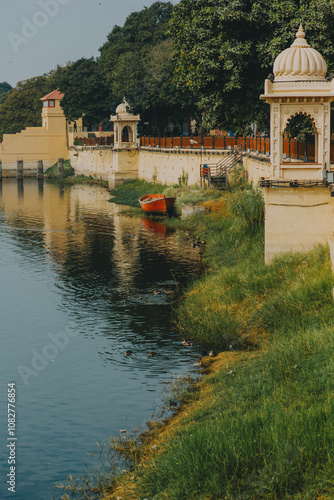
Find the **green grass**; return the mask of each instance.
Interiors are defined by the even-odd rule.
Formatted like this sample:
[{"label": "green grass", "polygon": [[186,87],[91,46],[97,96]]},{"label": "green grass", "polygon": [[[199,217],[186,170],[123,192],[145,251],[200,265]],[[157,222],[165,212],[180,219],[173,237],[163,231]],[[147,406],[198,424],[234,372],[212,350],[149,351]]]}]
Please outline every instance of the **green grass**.
[{"label": "green grass", "polygon": [[269,265],[264,265],[264,208],[262,196],[258,190],[240,183],[237,189],[225,193],[193,192],[187,188],[177,188],[179,198],[190,195],[199,198],[207,212],[186,220],[168,219],[168,224],[180,227],[206,242],[204,258],[207,268],[206,274],[190,285],[174,312],[175,326],[183,336],[219,353],[218,357],[204,359],[202,363],[210,369],[199,382],[179,394],[179,399],[185,403],[175,417],[145,438],[143,446],[139,446],[129,455],[134,464],[132,471],[123,477],[114,477],[115,483],[103,490],[104,498],[171,500],[244,500],[252,499],[327,500],[334,498],[334,329],[333,276],[328,248],[320,246],[309,252],[282,255]]},{"label": "green grass", "polygon": [[137,180],[130,180],[126,181],[122,184],[115,190],[110,193],[114,196],[109,201],[113,203],[128,205],[134,207],[139,207],[138,199],[146,194],[153,194],[162,193],[167,187],[166,185],[162,185],[158,183],[149,183],[141,180],[135,179]]},{"label": "green grass", "polygon": [[183,185],[168,186],[164,184],[143,181],[143,180],[136,179],[126,181],[115,190],[111,192],[113,196],[109,201],[114,203],[138,207],[139,205],[138,199],[146,194],[156,194],[160,193],[169,196],[177,197],[176,204],[177,213],[180,213],[182,203],[193,203],[193,204],[211,199],[215,199],[221,197],[221,193],[215,190],[201,190],[196,187],[190,187]]},{"label": "green grass", "polygon": [[149,498],[188,499],[258,499],[262,498],[315,499],[320,493],[333,499],[333,447],[334,443],[333,426],[334,410],[333,399],[334,343],[332,327],[323,327],[318,330],[313,329],[301,330],[296,337],[276,338],[267,353],[250,360],[245,353],[242,360],[226,369],[221,369],[205,379],[211,390],[210,395],[203,395],[202,404],[191,411],[175,434],[163,444],[162,453],[152,460],[138,475],[139,492]]},{"label": "green grass", "polygon": [[[58,162],[56,162],[50,167],[46,170],[44,174],[47,178],[54,179],[58,179]],[[64,170],[64,176],[62,177],[66,178],[74,175],[75,173],[74,169],[71,165],[70,160],[64,160],[63,164]]]},{"label": "green grass", "polygon": [[[108,181],[97,180],[90,176],[79,175],[75,175],[75,170],[71,165],[70,160],[64,160],[63,164],[64,168],[64,175],[62,179],[66,185],[77,184],[96,184],[101,185],[108,188]],[[58,170],[58,163],[56,162],[50,167],[46,170],[44,174],[47,179],[51,181],[59,181]]]},{"label": "green grass", "polygon": [[320,246],[307,254],[285,254],[268,265],[264,265],[263,220],[263,203],[261,195],[255,188],[244,189],[224,195],[224,199],[207,205],[211,212],[187,220],[187,229],[206,240],[208,272],[188,289],[182,302],[174,313],[177,327],[181,335],[205,345],[210,349],[227,352],[219,355],[212,373],[203,377],[196,390],[183,394],[182,399],[188,402],[175,423],[155,441],[157,448],[152,452],[152,442],[148,442],[146,450],[131,474],[135,479],[130,489],[126,479],[121,481],[123,498],[184,500],[249,499],[292,499],[309,500],[334,498],[334,308],[332,292],[334,283],[328,248]]}]

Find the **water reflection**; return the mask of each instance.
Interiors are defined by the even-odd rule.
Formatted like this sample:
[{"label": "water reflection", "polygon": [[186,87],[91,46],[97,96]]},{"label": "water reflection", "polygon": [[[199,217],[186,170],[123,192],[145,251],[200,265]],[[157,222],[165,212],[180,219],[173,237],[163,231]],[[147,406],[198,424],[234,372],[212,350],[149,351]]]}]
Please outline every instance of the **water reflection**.
[{"label": "water reflection", "polygon": [[44,193],[44,181],[43,179],[39,179],[37,180],[38,190],[38,195],[41,197],[43,197]]},{"label": "water reflection", "polygon": [[[122,216],[119,207],[108,202],[110,195],[106,190],[95,186],[58,186],[25,179],[19,195],[17,180],[4,179],[0,207],[0,270],[1,274],[0,301],[2,324],[1,334],[2,350],[6,355],[1,362],[6,381],[16,380],[18,386],[20,417],[20,452],[19,459],[20,481],[20,498],[46,499],[52,490],[50,484],[54,481],[64,481],[67,471],[77,474],[83,470],[83,462],[89,462],[86,453],[95,448],[95,440],[104,441],[124,427],[129,429],[141,425],[160,401],[161,381],[188,370],[198,358],[196,348],[184,349],[178,335],[170,326],[170,308],[177,297],[177,289],[201,271],[199,250],[186,245],[178,234],[150,221]],[[20,366],[35,372],[24,379],[18,370]],[[1,485],[0,498],[10,498]],[[148,350],[156,351],[156,357],[148,358]],[[5,429],[4,415],[0,415],[0,426]],[[7,465],[4,461],[1,470],[5,478]],[[130,357],[125,356],[126,350],[134,351]]]},{"label": "water reflection", "polygon": [[21,179],[17,179],[17,187],[18,199],[20,199],[24,197],[24,181]]}]

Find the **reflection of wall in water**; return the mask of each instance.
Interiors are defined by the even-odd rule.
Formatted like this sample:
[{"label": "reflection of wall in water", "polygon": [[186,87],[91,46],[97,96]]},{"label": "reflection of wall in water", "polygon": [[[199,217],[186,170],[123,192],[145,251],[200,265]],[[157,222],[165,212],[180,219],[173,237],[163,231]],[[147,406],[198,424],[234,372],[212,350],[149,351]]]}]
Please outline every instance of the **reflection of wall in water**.
[{"label": "reflection of wall in water", "polygon": [[134,219],[117,215],[117,212],[122,210],[116,205],[110,205],[115,213],[114,219],[114,232],[113,261],[116,266],[116,270],[121,286],[126,288],[132,285],[136,270],[139,265],[139,228],[138,219]]},{"label": "reflection of wall in water", "polygon": [[[27,252],[34,251],[37,233],[40,248],[45,250],[40,257],[56,264],[61,268],[71,270],[73,260],[81,258],[82,249],[91,247],[90,259],[99,259],[99,255],[94,253],[100,248],[106,256],[109,252],[110,264],[104,260],[91,262],[96,271],[104,264],[114,273],[120,288],[130,289],[141,274],[142,267],[148,264],[153,255],[158,255],[157,261],[163,265],[167,261],[171,268],[182,259],[193,263],[196,268],[200,266],[199,250],[191,248],[191,242],[185,242],[166,231],[156,235],[153,228],[144,224],[141,219],[124,216],[120,213],[124,207],[109,203],[110,195],[106,189],[96,186],[80,185],[68,187],[57,184],[42,183],[31,179],[24,179],[21,186],[16,180],[4,179],[2,183],[3,189],[0,201],[9,226],[22,230],[26,229],[34,234],[31,249],[26,248]],[[158,264],[152,268],[152,274],[159,275],[161,270]],[[164,226],[158,222],[159,231]],[[168,278],[173,282],[173,277],[171,273]]]},{"label": "reflection of wall in water", "polygon": [[281,253],[289,251],[306,251],[311,249],[317,244],[327,244],[329,237],[333,231],[334,201],[327,188],[275,188],[265,188],[265,195],[266,211],[265,254],[266,262],[270,261],[273,257]]}]

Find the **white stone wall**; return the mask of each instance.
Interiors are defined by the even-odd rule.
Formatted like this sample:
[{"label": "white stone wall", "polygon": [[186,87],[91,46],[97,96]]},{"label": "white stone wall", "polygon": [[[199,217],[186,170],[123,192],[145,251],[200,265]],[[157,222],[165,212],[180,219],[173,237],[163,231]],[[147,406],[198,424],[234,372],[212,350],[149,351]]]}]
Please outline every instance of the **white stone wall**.
[{"label": "white stone wall", "polygon": [[69,153],[71,164],[75,171],[76,175],[80,175],[91,176],[96,179],[108,181],[108,178],[113,167],[113,148],[103,148],[95,149],[87,147],[83,149],[84,148],[71,149]]},{"label": "white stone wall", "polygon": [[224,153],[223,151],[210,151],[201,153],[201,150],[193,150],[189,149],[179,150],[174,149],[166,150],[150,148],[145,148],[141,147],[140,150],[138,170],[138,177],[147,181],[151,181],[155,179],[158,182],[165,183],[171,185],[179,182],[179,178],[188,176],[188,185],[200,184],[200,167],[201,163],[216,163],[220,160]]},{"label": "white stone wall", "polygon": [[[123,150],[84,148],[70,149],[70,157],[71,163],[77,175],[91,176],[97,179],[107,180],[115,173],[126,173],[128,178],[138,178],[150,181],[154,180],[170,185],[178,183],[180,178],[188,178],[188,185],[200,184],[200,163],[216,164],[226,152],[210,150],[201,153],[201,150],[177,150],[173,149],[167,150],[148,148],[140,148],[139,152]],[[261,177],[268,178],[270,174],[270,164],[267,157],[254,157],[244,156],[244,166],[248,174],[248,180],[256,185]]]},{"label": "white stone wall", "polygon": [[256,186],[261,178],[271,178],[271,167],[269,159],[262,155],[257,156],[259,157],[249,156],[243,156],[243,164],[247,174],[248,181]]}]

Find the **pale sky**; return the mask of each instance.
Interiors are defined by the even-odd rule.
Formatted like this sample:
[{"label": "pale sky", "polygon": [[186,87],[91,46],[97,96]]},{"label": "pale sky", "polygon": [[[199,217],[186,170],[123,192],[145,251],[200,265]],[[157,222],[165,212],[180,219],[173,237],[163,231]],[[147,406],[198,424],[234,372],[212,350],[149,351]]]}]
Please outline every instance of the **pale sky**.
[{"label": "pale sky", "polygon": [[[73,62],[82,57],[99,56],[98,49],[106,42],[107,36],[115,25],[123,25],[126,18],[131,12],[138,11],[153,4],[155,0],[0,0],[0,82],[6,81],[14,87],[18,81],[41,75],[69,61]],[[173,5],[179,0],[172,0]]]}]

